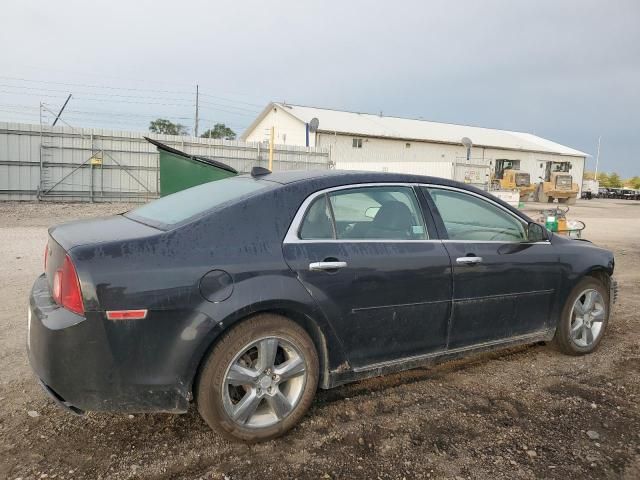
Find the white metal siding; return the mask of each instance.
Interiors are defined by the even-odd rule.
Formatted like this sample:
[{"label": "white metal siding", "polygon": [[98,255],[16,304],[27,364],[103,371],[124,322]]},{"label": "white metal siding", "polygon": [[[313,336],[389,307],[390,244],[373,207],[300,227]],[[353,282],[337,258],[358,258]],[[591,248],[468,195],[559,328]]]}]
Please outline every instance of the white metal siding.
[{"label": "white metal siding", "polygon": [[[417,141],[433,143],[446,143],[459,146],[461,138],[469,137],[475,145],[491,148],[502,148],[532,152],[537,151],[572,156],[586,156],[583,152],[528,133],[420,120],[327,109],[296,105],[287,105],[271,102],[260,115],[259,119],[275,107],[280,111],[284,110],[299,120],[303,125],[314,117],[319,119],[320,131],[334,132],[345,135],[356,133],[372,138],[395,139],[413,139]],[[256,128],[253,123],[249,128],[248,133]]]},{"label": "white metal siding", "polygon": [[[391,139],[367,138],[349,135],[318,133],[318,146],[330,148],[332,161],[337,169],[384,171],[428,175],[454,179],[455,175],[454,163],[466,163],[466,149],[462,146],[417,141],[411,142]],[[570,161],[573,167],[571,171],[575,183],[581,184],[584,166],[584,157],[570,157],[556,154],[527,152],[477,147],[472,147],[470,156],[472,164],[486,164],[493,171],[496,159],[521,160],[521,170],[530,173],[532,182],[538,182],[545,171],[545,161]],[[362,138],[362,148],[353,148],[353,138]]]},{"label": "white metal siding", "polygon": [[[249,142],[269,142],[270,128],[274,126],[274,143],[284,145],[289,145],[306,146],[306,125],[279,107],[274,107],[267,114],[255,127],[251,132],[246,139]],[[310,133],[310,147],[314,146],[314,135]]]}]

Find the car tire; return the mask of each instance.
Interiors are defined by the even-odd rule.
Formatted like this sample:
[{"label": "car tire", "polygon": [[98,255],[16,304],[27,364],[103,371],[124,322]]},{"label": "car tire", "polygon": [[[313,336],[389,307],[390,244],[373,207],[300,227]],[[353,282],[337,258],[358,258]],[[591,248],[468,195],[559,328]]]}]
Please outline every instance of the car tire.
[{"label": "car tire", "polygon": [[197,382],[196,401],[199,413],[209,426],[230,439],[253,443],[272,439],[282,435],[299,422],[311,405],[317,389],[319,373],[318,356],[313,342],[305,330],[295,322],[276,314],[259,314],[236,325],[219,340],[211,351],[202,369]]},{"label": "car tire", "polygon": [[[593,352],[598,346],[607,327],[610,313],[609,290],[601,281],[593,277],[586,277],[578,283],[569,296],[565,304],[555,333],[554,342],[562,352],[571,355],[581,355]],[[591,297],[591,301],[587,300],[587,296]]]}]

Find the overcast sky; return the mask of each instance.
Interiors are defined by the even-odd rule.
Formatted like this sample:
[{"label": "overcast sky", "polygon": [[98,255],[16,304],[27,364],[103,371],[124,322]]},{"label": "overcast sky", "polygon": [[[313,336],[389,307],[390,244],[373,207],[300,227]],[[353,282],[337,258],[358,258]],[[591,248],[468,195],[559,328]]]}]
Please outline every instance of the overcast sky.
[{"label": "overcast sky", "polygon": [[640,175],[640,156],[636,153],[640,139],[640,0],[564,1],[371,1],[135,1],[53,1],[3,0],[0,39],[0,120],[38,122],[40,101],[56,111],[69,93],[73,93],[66,118],[73,125],[145,130],[151,118],[163,116],[193,127],[193,99],[196,82],[201,89],[203,128],[219,120],[241,132],[269,100],[326,107],[530,132],[594,155],[587,167],[594,168],[598,135],[602,136],[600,170],[619,172],[623,176]]}]

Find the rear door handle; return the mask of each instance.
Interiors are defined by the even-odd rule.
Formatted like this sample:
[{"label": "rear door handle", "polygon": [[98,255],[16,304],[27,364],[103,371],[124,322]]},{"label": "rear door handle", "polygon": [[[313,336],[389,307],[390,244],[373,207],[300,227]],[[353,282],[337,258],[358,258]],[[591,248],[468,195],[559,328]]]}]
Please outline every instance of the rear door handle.
[{"label": "rear door handle", "polygon": [[347,267],[347,262],[341,261],[325,261],[321,262],[314,262],[309,264],[309,271],[323,271],[336,270]]},{"label": "rear door handle", "polygon": [[471,265],[477,264],[482,262],[483,261],[482,257],[472,256],[467,256],[463,257],[459,257],[455,260],[458,264]]}]

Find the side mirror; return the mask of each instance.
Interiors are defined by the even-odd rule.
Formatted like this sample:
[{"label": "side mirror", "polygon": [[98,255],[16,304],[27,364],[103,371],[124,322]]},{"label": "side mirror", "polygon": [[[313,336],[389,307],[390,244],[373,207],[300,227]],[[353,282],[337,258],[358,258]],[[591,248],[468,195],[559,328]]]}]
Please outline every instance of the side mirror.
[{"label": "side mirror", "polygon": [[536,242],[545,241],[549,239],[547,231],[545,227],[539,224],[534,222],[529,222],[527,229],[527,242]]}]

